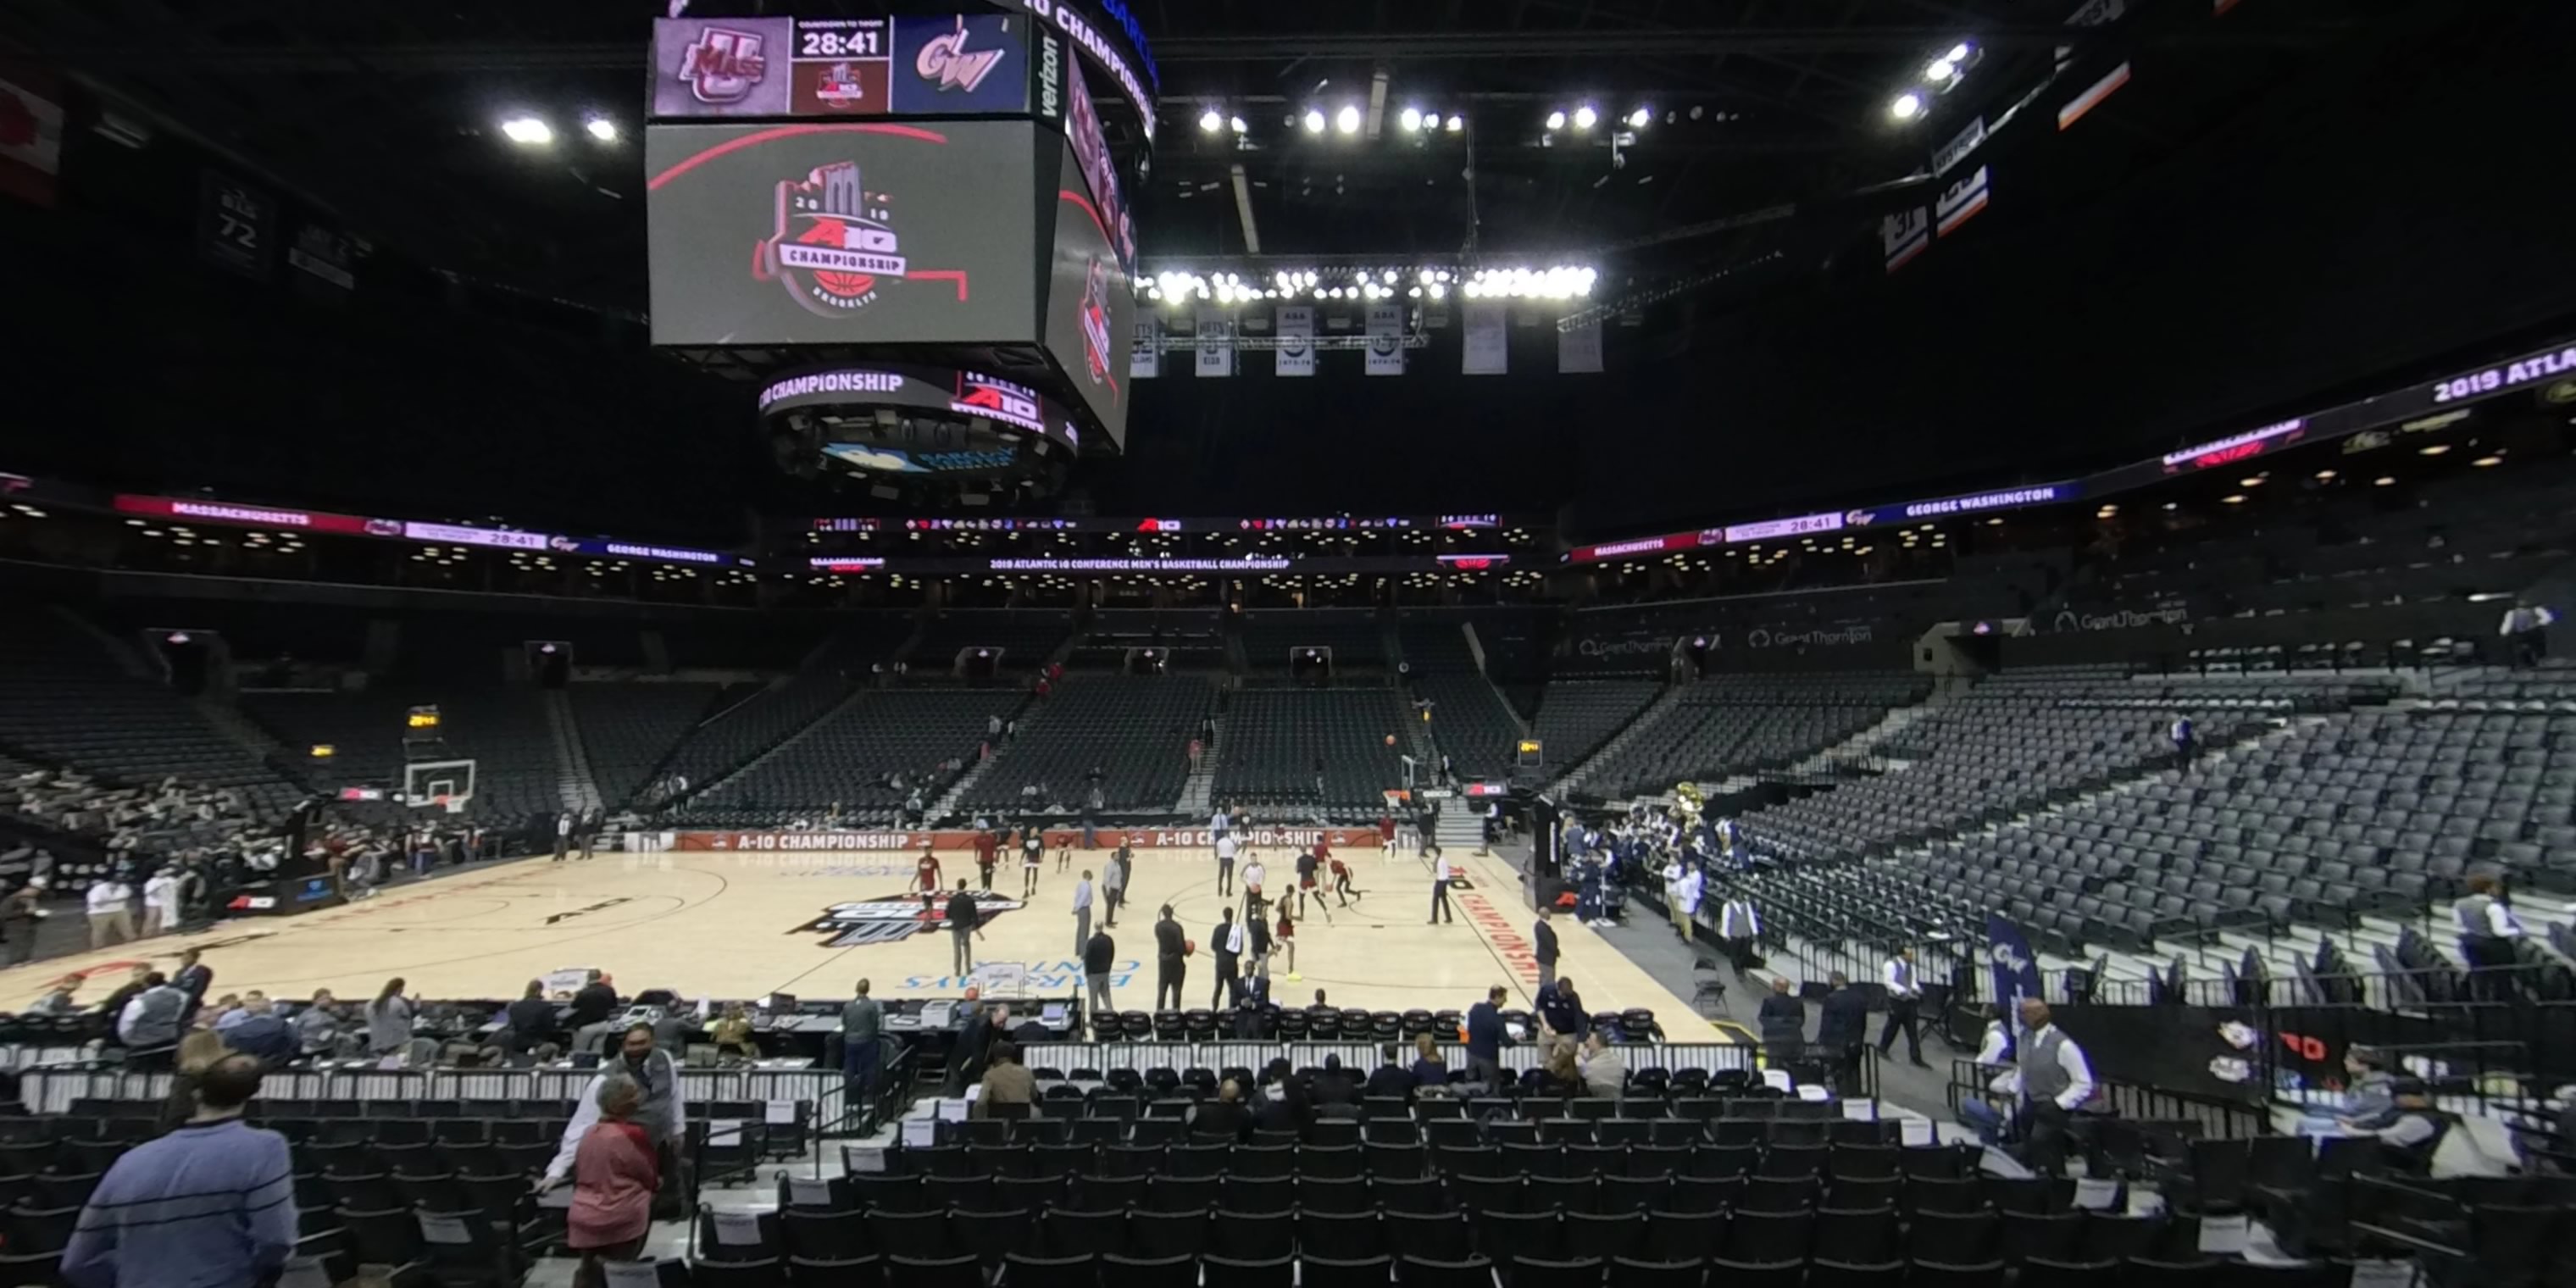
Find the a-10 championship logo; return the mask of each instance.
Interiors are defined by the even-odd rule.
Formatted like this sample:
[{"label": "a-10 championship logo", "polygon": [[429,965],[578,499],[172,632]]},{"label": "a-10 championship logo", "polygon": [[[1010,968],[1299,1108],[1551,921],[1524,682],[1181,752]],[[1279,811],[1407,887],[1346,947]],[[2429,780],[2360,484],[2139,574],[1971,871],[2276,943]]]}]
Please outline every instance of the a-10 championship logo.
[{"label": "a-10 championship logo", "polygon": [[[793,927],[791,933],[822,932],[832,936],[823,946],[835,949],[894,942],[940,929],[946,925],[945,902],[954,892],[935,892],[926,908],[918,893],[865,901],[831,905],[820,917]],[[985,892],[975,892],[980,923],[987,923],[997,915],[1022,908],[1023,902]]]},{"label": "a-10 championship logo", "polygon": [[878,300],[881,278],[903,279],[906,268],[895,231],[889,226],[890,210],[879,195],[865,192],[857,163],[844,161],[814,169],[803,181],[781,181],[776,187],[776,232],[762,247],[763,275],[777,278],[800,305],[821,316],[843,318]]}]

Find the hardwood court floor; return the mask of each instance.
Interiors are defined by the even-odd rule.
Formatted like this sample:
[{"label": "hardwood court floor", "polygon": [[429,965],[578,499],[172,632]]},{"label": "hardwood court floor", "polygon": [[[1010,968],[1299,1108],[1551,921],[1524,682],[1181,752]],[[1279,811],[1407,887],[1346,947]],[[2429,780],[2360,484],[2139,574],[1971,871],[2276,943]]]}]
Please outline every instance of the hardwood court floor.
[{"label": "hardwood court floor", "polygon": [[[0,971],[0,1006],[24,1007],[65,973],[89,972],[84,1000],[102,997],[140,960],[171,970],[180,947],[203,947],[220,993],[254,989],[300,999],[325,986],[344,999],[371,997],[387,978],[400,975],[420,998],[511,998],[529,981],[558,969],[599,967],[627,994],[663,986],[689,998],[842,997],[864,976],[880,998],[955,996],[948,932],[906,933],[919,902],[903,898],[913,875],[913,853],[781,853],[674,852],[599,856],[587,862],[526,859],[392,889],[369,901],[298,917],[236,919],[197,935],[159,938]],[[1334,1005],[1379,1009],[1466,1007],[1499,982],[1525,1007],[1538,986],[1525,941],[1532,921],[1510,865],[1498,857],[1457,856],[1471,887],[1452,892],[1453,925],[1428,926],[1429,868],[1413,854],[1340,850],[1365,895],[1350,908],[1311,909],[1296,931],[1299,978],[1289,979],[1284,954],[1273,958],[1274,1000],[1302,1005],[1323,988]],[[1207,945],[1221,907],[1212,857],[1198,850],[1139,850],[1128,909],[1111,932],[1119,947],[1115,997],[1122,1009],[1153,1007],[1152,922],[1161,903],[1171,903],[1200,952],[1189,961],[1188,1004],[1205,1005],[1215,982]],[[1032,993],[1067,997],[1081,984],[1069,901],[1080,870],[1102,871],[1103,852],[1078,852],[1062,874],[1049,855],[1034,900],[990,917],[976,960],[1025,963]],[[1676,1040],[1706,1040],[1716,1035],[1688,1005],[1588,929],[1560,917],[1561,973],[1574,979],[1589,1010],[1651,1007]],[[1293,885],[1292,852],[1265,853],[1273,895]],[[976,873],[969,853],[942,852],[945,885]],[[1017,898],[1022,876],[1014,855],[996,871],[996,893]]]}]

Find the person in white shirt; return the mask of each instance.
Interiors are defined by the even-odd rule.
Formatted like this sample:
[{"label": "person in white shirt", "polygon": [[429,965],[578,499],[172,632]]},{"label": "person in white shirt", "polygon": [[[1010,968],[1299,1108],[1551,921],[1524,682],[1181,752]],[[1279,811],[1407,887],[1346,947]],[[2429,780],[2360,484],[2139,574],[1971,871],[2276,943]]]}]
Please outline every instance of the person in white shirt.
[{"label": "person in white shirt", "polygon": [[142,890],[144,920],[141,934],[146,937],[177,930],[181,922],[180,881],[172,869],[164,864],[145,883]]},{"label": "person in white shirt", "polygon": [[1755,956],[1755,943],[1761,931],[1761,924],[1756,909],[1745,892],[1737,891],[1732,893],[1722,905],[1718,920],[1719,934],[1726,944],[1730,961],[1739,981],[1748,978]]},{"label": "person in white shirt", "polygon": [[1077,925],[1075,940],[1074,955],[1078,959],[1089,942],[1094,895],[1091,871],[1083,870],[1074,890],[1072,909]]},{"label": "person in white shirt", "polygon": [[1618,1097],[1624,1090],[1626,1072],[1622,1055],[1606,1039],[1601,1031],[1595,1030],[1584,1039],[1578,1057],[1578,1065],[1586,1095],[1598,1097]]},{"label": "person in white shirt", "polygon": [[[1979,1006],[1985,1022],[1980,1048],[1973,1062],[1989,1075],[1988,1092],[2007,1101],[2018,1101],[2020,1079],[2014,1065],[2010,1030],[1997,1009],[1990,1004]],[[1975,1130],[1982,1145],[1998,1145],[2007,1122],[2005,1114],[1988,1098],[1962,1094],[1957,1111],[1959,1121]]]},{"label": "person in white shirt", "polygon": [[2517,667],[2535,666],[2546,654],[2546,629],[2557,620],[2553,611],[2520,598],[2513,608],[2504,613],[2498,633],[2507,643],[2510,662]]},{"label": "person in white shirt", "polygon": [[2514,995],[2513,969],[2519,961],[2517,941],[2526,935],[2523,927],[2505,901],[2502,883],[2494,874],[2481,872],[2469,875],[2466,884],[2467,893],[2454,903],[2454,916],[2460,950],[2471,971],[2471,987],[2482,1000],[2510,1001]]},{"label": "person in white shirt", "polygon": [[129,905],[133,892],[127,885],[109,876],[100,878],[88,888],[85,898],[91,947],[95,949],[134,939],[134,926]]},{"label": "person in white shirt", "polygon": [[1243,885],[1246,898],[1247,921],[1264,920],[1266,867],[1256,855],[1248,859],[1243,871]]},{"label": "person in white shirt", "polygon": [[1702,896],[1703,879],[1696,866],[1687,866],[1677,858],[1666,869],[1668,906],[1678,935],[1686,944],[1693,939],[1692,924]]},{"label": "person in white shirt", "polygon": [[1922,990],[1912,947],[1903,947],[1886,960],[1882,968],[1882,981],[1888,999],[1888,1011],[1877,1048],[1882,1058],[1889,1054],[1900,1027],[1907,1041],[1910,1063],[1917,1067],[1930,1068],[1921,1053],[1919,1030],[1919,1012]]},{"label": "person in white shirt", "polygon": [[1238,843],[1231,834],[1219,830],[1216,836],[1215,849],[1218,868],[1218,892],[1221,897],[1230,897],[1232,893],[1234,866]]},{"label": "person in white shirt", "polygon": [[2016,1063],[2021,1094],[2026,1165],[2045,1178],[2063,1175],[2070,1114],[2091,1098],[2096,1085],[2081,1047],[2053,1024],[2047,1003],[2028,997],[2019,1004],[2022,1032],[2016,1044]]},{"label": "person in white shirt", "polygon": [[1453,922],[1449,900],[1449,891],[1452,875],[1444,857],[1439,856],[1435,848],[1433,852],[1431,867],[1431,913],[1428,925]]}]

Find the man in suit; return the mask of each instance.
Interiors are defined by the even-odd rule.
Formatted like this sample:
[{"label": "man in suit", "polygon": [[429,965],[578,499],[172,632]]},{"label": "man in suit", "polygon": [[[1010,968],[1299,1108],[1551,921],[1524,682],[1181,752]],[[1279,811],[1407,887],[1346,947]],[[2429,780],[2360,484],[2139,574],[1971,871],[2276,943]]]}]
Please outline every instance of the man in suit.
[{"label": "man in suit", "polygon": [[1186,974],[1186,940],[1170,905],[1163,905],[1154,930],[1157,948],[1157,978],[1156,1009],[1180,1009],[1184,1004],[1182,991]]},{"label": "man in suit", "polygon": [[980,1081],[984,1073],[988,1053],[1002,1034],[1007,1031],[1010,1013],[1005,1003],[987,1011],[979,1006],[970,1013],[952,1052],[944,1095],[951,1098],[963,1096],[966,1086]]},{"label": "man in suit", "polygon": [[1221,912],[1220,920],[1211,932],[1211,947],[1215,955],[1215,980],[1211,1004],[1212,1010],[1240,1002],[1242,990],[1238,964],[1246,943],[1242,927],[1235,922],[1232,908],[1228,907]]},{"label": "man in suit", "polygon": [[1774,1066],[1785,1066],[1798,1060],[1804,1052],[1805,1008],[1786,977],[1775,977],[1771,982],[1771,993],[1762,999],[1757,1012],[1757,1025],[1767,1061]]},{"label": "man in suit", "polygon": [[1832,1070],[1838,1094],[1855,1094],[1860,1086],[1859,1071],[1869,1012],[1869,999],[1865,993],[1851,986],[1846,974],[1837,971],[1828,976],[1832,990],[1822,1002],[1815,1046]]}]

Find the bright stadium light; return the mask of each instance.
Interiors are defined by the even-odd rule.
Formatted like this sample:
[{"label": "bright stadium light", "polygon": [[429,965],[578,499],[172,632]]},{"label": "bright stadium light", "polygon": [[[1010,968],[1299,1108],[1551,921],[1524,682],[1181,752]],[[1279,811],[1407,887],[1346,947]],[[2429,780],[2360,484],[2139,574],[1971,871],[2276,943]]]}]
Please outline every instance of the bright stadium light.
[{"label": "bright stadium light", "polygon": [[1361,124],[1361,113],[1357,106],[1345,104],[1335,116],[1335,126],[1340,133],[1347,135],[1357,133]]},{"label": "bright stadium light", "polygon": [[1326,119],[1320,109],[1309,108],[1302,118],[1303,125],[1308,134],[1320,133],[1325,129]]},{"label": "bright stadium light", "polygon": [[1588,130],[1597,122],[1598,114],[1593,105],[1585,104],[1578,107],[1572,118],[1574,127],[1578,130]]},{"label": "bright stadium light", "polygon": [[1890,105],[1890,113],[1895,119],[1902,121],[1914,119],[1920,114],[1924,106],[1924,102],[1920,94],[1909,92],[1898,96]]},{"label": "bright stadium light", "polygon": [[1562,129],[1566,123],[1566,115],[1563,111],[1559,110],[1550,113],[1545,119],[1546,128],[1551,131]]},{"label": "bright stadium light", "polygon": [[1422,127],[1424,119],[1423,115],[1417,107],[1408,105],[1401,110],[1398,120],[1401,128],[1408,133],[1418,132]]},{"label": "bright stadium light", "polygon": [[1199,126],[1203,132],[1213,134],[1222,130],[1226,124],[1224,116],[1213,108],[1208,108],[1199,119]]},{"label": "bright stadium light", "polygon": [[1228,123],[1231,132],[1237,135],[1242,135],[1248,133],[1248,125],[1242,116],[1232,116]]},{"label": "bright stadium light", "polygon": [[595,116],[588,119],[585,127],[589,135],[596,140],[603,143],[614,143],[619,137],[619,127],[615,121],[606,117]]},{"label": "bright stadium light", "polygon": [[1955,65],[1963,63],[1968,59],[1973,51],[1971,45],[1965,41],[1953,46],[1945,56],[1945,60]]},{"label": "bright stadium light", "polygon": [[1632,110],[1627,119],[1627,124],[1633,129],[1643,129],[1651,123],[1653,116],[1651,108],[1642,105]]},{"label": "bright stadium light", "polygon": [[1448,132],[1455,133],[1462,130],[1465,123],[1462,115],[1452,114],[1447,118],[1444,129]]},{"label": "bright stadium light", "polygon": [[1927,81],[1937,85],[1948,81],[1957,74],[1956,64],[1947,58],[1931,62],[1925,70],[1924,76]]},{"label": "bright stadium light", "polygon": [[502,134],[512,142],[527,146],[538,146],[551,143],[554,137],[551,127],[541,119],[533,117],[515,117],[501,123]]}]

